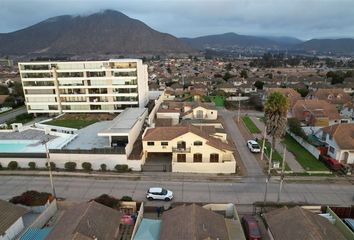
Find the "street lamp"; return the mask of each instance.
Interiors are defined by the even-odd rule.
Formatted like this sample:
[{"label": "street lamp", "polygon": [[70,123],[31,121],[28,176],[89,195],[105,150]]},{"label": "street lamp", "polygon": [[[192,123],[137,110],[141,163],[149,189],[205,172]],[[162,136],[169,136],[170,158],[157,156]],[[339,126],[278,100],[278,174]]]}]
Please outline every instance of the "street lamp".
[{"label": "street lamp", "polygon": [[45,145],[46,157],[47,166],[49,171],[49,175],[51,186],[53,197],[56,198],[55,188],[54,186],[52,173],[50,161],[50,157],[48,148],[47,143],[50,140],[43,140],[42,143],[43,144]]}]

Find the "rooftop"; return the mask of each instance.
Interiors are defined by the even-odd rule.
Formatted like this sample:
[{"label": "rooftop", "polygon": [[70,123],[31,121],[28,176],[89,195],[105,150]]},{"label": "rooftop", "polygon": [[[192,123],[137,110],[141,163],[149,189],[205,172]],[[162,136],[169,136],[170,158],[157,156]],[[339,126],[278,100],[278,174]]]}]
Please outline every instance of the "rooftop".
[{"label": "rooftop", "polygon": [[101,130],[98,134],[100,136],[104,136],[113,134],[128,134],[135,124],[144,114],[147,110],[147,108],[127,108],[111,121],[111,124],[105,129]]},{"label": "rooftop", "polygon": [[11,226],[21,217],[28,211],[24,208],[0,199],[0,236],[4,234],[8,229]]}]

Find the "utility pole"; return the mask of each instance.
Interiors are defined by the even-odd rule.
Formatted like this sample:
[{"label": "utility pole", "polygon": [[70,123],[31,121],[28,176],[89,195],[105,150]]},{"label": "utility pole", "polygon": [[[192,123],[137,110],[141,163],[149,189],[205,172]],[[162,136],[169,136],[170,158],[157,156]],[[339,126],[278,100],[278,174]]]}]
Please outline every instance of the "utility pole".
[{"label": "utility pole", "polygon": [[239,98],[238,111],[238,117],[237,120],[239,124],[240,121],[240,114],[241,100],[241,93],[238,94]]},{"label": "utility pole", "polygon": [[49,175],[51,186],[53,197],[56,198],[56,194],[54,185],[53,180],[52,172],[51,168],[49,150],[48,151],[47,141],[44,141],[45,148],[46,152],[46,157],[48,169],[49,171]]},{"label": "utility pole", "polygon": [[284,172],[286,161],[285,162],[286,151],[286,147],[284,144],[283,158],[282,162],[281,175],[279,189],[277,200],[277,203],[279,203],[280,199],[280,195],[282,191],[282,187],[284,178]]},{"label": "utility pole", "polygon": [[269,160],[268,158],[268,171],[266,181],[265,193],[264,198],[264,202],[263,206],[264,208],[267,200],[268,184],[270,180],[271,176],[271,166],[272,160],[271,162],[273,149],[271,145]]}]

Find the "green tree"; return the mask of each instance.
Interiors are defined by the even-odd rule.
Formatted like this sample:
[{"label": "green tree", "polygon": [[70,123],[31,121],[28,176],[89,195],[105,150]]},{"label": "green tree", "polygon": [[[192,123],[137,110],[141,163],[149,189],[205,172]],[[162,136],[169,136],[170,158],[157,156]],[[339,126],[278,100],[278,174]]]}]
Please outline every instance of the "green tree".
[{"label": "green tree", "polygon": [[302,97],[306,97],[308,95],[309,91],[307,88],[297,88],[296,90]]},{"label": "green tree", "polygon": [[296,118],[290,118],[289,117],[288,122],[289,131],[302,138],[306,140],[307,138],[306,134],[305,133],[301,127],[301,125],[300,121]]},{"label": "green tree", "polygon": [[246,79],[247,77],[248,79],[248,75],[247,70],[243,69],[240,74],[241,77]]},{"label": "green tree", "polygon": [[257,80],[254,84],[255,87],[260,90],[264,88],[263,87],[265,83],[262,81]]},{"label": "green tree", "polygon": [[226,81],[232,77],[232,75],[228,72],[226,72],[223,77],[224,80]]},{"label": "green tree", "polygon": [[9,91],[7,87],[6,86],[0,85],[0,95],[8,95],[9,93]]}]

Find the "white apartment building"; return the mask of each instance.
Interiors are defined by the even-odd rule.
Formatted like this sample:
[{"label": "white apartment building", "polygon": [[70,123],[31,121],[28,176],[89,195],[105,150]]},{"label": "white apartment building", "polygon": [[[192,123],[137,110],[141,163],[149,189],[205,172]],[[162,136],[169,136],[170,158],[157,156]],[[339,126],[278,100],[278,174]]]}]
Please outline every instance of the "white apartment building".
[{"label": "white apartment building", "polygon": [[147,65],[143,64],[141,59],[113,59],[106,61],[84,61],[62,62],[24,62],[18,64],[22,81],[28,113],[49,113],[53,114],[68,113],[103,113],[101,112],[114,113],[121,112],[128,107],[137,107],[144,108],[148,101],[148,80]]}]

